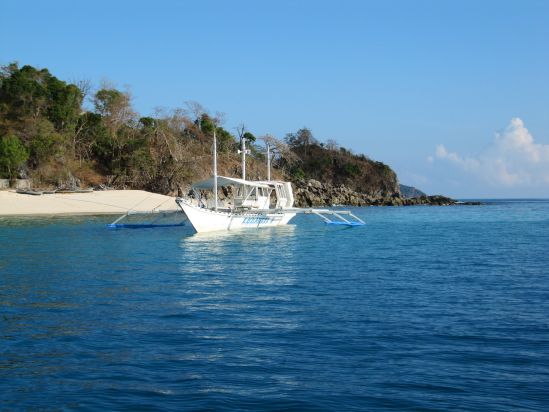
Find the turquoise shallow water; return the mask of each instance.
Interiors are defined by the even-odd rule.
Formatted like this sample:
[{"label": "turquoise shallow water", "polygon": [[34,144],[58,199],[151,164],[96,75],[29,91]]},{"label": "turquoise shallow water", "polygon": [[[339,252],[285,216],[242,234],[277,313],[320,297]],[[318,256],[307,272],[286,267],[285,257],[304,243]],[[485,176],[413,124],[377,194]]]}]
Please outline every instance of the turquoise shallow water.
[{"label": "turquoise shallow water", "polygon": [[0,219],[0,409],[91,410],[438,410],[549,410],[549,201],[495,201],[480,207],[428,207],[355,209],[368,226],[349,229],[325,226],[312,216],[299,216],[290,227],[194,236],[189,228],[107,230],[107,218]]}]

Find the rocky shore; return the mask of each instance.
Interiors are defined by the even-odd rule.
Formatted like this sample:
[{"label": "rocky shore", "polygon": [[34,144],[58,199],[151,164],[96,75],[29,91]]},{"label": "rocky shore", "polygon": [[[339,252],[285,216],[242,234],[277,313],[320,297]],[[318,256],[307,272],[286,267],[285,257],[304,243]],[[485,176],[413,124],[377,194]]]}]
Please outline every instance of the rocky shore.
[{"label": "rocky shore", "polygon": [[403,198],[399,192],[387,193],[382,191],[373,193],[362,193],[351,190],[343,185],[339,186],[334,186],[310,179],[312,180],[295,182],[294,187],[295,205],[299,207],[310,207],[339,205],[362,206],[400,206],[423,205],[435,205],[442,206],[459,204],[456,200],[441,195],[431,196],[423,196],[412,198]]}]

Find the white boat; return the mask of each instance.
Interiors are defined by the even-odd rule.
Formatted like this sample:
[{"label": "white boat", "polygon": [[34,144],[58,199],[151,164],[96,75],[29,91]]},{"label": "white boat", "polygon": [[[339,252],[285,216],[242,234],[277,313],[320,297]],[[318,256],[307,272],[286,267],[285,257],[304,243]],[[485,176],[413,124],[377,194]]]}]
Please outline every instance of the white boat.
[{"label": "white boat", "polygon": [[[275,181],[249,181],[242,179],[220,176],[194,184],[192,188],[194,195],[192,199],[177,198],[176,202],[186,215],[191,224],[197,232],[207,232],[221,230],[229,230],[243,228],[254,228],[286,225],[298,212],[292,208],[294,200],[291,183]],[[229,199],[223,201],[215,200],[214,191],[216,187],[231,187],[234,195]]]},{"label": "white boat", "polygon": [[[226,230],[280,226],[285,225],[299,213],[311,213],[320,217],[327,223],[351,226],[364,225],[363,221],[348,211],[335,211],[324,209],[302,209],[294,208],[294,197],[291,182],[276,181],[270,180],[270,150],[267,144],[267,181],[252,181],[246,180],[246,166],[245,155],[250,152],[245,148],[245,139],[242,139],[242,147],[239,151],[242,155],[242,178],[225,177],[217,175],[217,160],[215,130],[214,133],[213,169],[214,174],[212,178],[193,184],[192,189],[193,196],[188,198],[176,197],[176,202],[185,214],[188,220],[197,232],[208,232]],[[220,202],[218,198],[218,187],[231,187],[232,196]],[[335,222],[326,215],[336,216]],[[342,217],[346,214],[348,218]]]}]

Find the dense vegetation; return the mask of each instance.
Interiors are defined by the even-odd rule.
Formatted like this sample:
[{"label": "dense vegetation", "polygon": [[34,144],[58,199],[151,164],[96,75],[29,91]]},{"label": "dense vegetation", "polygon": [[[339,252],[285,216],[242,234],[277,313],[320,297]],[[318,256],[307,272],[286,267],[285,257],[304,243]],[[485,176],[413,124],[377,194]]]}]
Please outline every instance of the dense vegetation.
[{"label": "dense vegetation", "polygon": [[[219,173],[229,175],[241,174],[240,158],[237,152],[241,138],[247,138],[251,151],[247,168],[247,176],[252,179],[265,178],[265,159],[263,143],[269,143],[273,149],[273,175],[277,178],[297,180],[314,179],[335,185],[345,185],[355,190],[365,192],[398,192],[395,173],[385,164],[373,161],[362,155],[354,155],[334,141],[319,143],[307,127],[286,135],[283,141],[267,135],[258,140],[241,124],[234,134],[222,127],[221,115],[212,116],[197,103],[188,103],[186,108],[156,113],[151,117],[142,117],[133,110],[129,93],[104,84],[90,96],[91,85],[84,81],[71,84],[58,79],[46,69],[11,64],[0,69],[0,178],[32,178],[35,186],[106,186],[140,188],[162,193],[172,193],[193,181],[209,176],[211,172],[211,148],[214,129],[218,138]],[[86,111],[84,102],[91,102],[93,109]]]}]

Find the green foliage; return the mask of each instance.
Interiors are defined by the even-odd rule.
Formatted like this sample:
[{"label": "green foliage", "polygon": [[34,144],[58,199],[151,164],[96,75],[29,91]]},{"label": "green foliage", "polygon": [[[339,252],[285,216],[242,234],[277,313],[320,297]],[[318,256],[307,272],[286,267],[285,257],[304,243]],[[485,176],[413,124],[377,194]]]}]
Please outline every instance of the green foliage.
[{"label": "green foliage", "polygon": [[0,110],[10,120],[17,120],[29,117],[36,118],[43,116],[53,123],[58,130],[69,130],[75,126],[80,112],[80,106],[82,102],[82,95],[79,89],[74,85],[68,85],[64,82],[51,75],[47,69],[38,70],[28,65],[19,69],[15,63],[4,68],[0,88]]},{"label": "green foliage", "polygon": [[59,130],[66,130],[73,131],[78,121],[81,109],[82,98],[82,94],[78,88],[73,84],[68,85],[64,82],[59,80],[52,76],[48,82],[48,86],[49,96],[51,103],[48,108],[47,113],[47,117],[55,126]]},{"label": "green foliage", "polygon": [[213,131],[215,126],[213,120],[206,114],[202,114],[199,121],[200,125],[200,129],[204,134],[209,135],[213,135]]},{"label": "green foliage", "polygon": [[112,153],[112,140],[109,132],[103,122],[101,115],[95,113],[87,112],[80,117],[78,127],[82,136],[78,143],[77,152],[86,155],[86,156],[93,155],[103,160],[110,158],[110,154]]},{"label": "green foliage", "polygon": [[358,176],[361,174],[361,170],[359,166],[357,164],[353,163],[346,163],[344,167],[344,172],[347,176],[352,177]]},{"label": "green foliage", "polygon": [[256,141],[256,137],[251,133],[250,132],[246,132],[243,134],[243,138],[244,138],[249,142],[254,142]]},{"label": "green foliage", "polygon": [[52,123],[45,119],[41,119],[36,124],[35,130],[33,132],[34,137],[30,142],[30,159],[35,166],[36,166],[52,157],[60,156],[64,153],[65,145],[64,146],[65,140],[62,135],[56,132]]},{"label": "green foliage", "polygon": [[323,153],[319,155],[311,158],[308,163],[308,168],[314,170],[319,174],[323,174],[327,172],[327,169],[331,166],[332,162],[331,157],[327,154]]},{"label": "green foliage", "polygon": [[119,130],[130,123],[135,120],[135,114],[131,108],[130,97],[127,93],[124,93],[115,89],[101,89],[94,95],[94,105],[97,114],[101,115],[104,123],[112,135],[113,139],[116,139]]},{"label": "green foliage", "polygon": [[141,117],[139,120],[139,122],[143,128],[150,130],[155,128],[156,126],[157,128],[157,120],[151,117]]},{"label": "green foliage", "polygon": [[234,151],[236,143],[234,136],[224,129],[219,126],[216,131],[216,136],[218,144],[218,150],[221,152],[230,152]]},{"label": "green foliage", "polygon": [[95,94],[94,99],[94,104],[96,112],[105,117],[111,116],[116,113],[118,107],[123,106],[127,104],[127,97],[121,92],[115,89],[101,89]]},{"label": "green foliage", "polygon": [[381,162],[373,162],[377,171],[384,176],[390,176],[394,174],[394,171],[387,165]]},{"label": "green foliage", "polygon": [[109,174],[122,175],[129,175],[134,154],[145,146],[146,142],[145,136],[136,132],[130,127],[125,125],[114,135],[108,132],[99,133],[94,143],[93,150],[100,161],[104,170]]},{"label": "green foliage", "polygon": [[36,117],[45,111],[48,101],[47,79],[51,74],[45,69],[39,71],[30,66],[24,66],[20,70],[16,64],[12,64],[3,70],[3,76],[0,91],[0,103],[6,117],[13,120],[14,119],[25,117]]},{"label": "green foliage", "polygon": [[305,179],[306,176],[304,171],[299,167],[295,167],[291,169],[290,173],[293,180],[301,180]]},{"label": "green foliage", "polygon": [[202,114],[200,121],[200,126],[202,133],[208,136],[213,136],[214,127],[216,131],[216,137],[217,141],[218,151],[223,152],[228,152],[233,151],[235,147],[236,141],[233,135],[223,128],[215,125],[214,121],[206,114]]},{"label": "green foliage", "polygon": [[286,143],[291,147],[294,148],[306,147],[312,145],[318,145],[318,141],[314,137],[310,129],[305,127],[300,129],[295,133],[288,133],[285,138]]},{"label": "green foliage", "polygon": [[233,136],[223,128],[216,128],[216,138],[218,147],[218,151],[223,152],[228,152],[234,150],[235,141]]},{"label": "green foliage", "polygon": [[3,176],[10,178],[15,178],[17,175],[17,168],[21,166],[28,159],[28,152],[18,137],[14,135],[3,136],[0,142],[0,172],[2,172]]},{"label": "green foliage", "polygon": [[152,157],[150,151],[145,147],[141,147],[133,152],[131,157],[130,164],[131,168],[129,174],[132,174],[143,180],[149,181],[157,175],[157,164],[156,160]]}]

